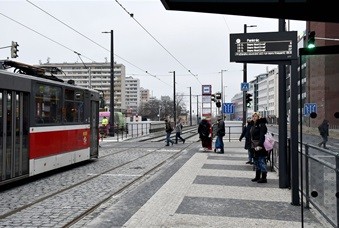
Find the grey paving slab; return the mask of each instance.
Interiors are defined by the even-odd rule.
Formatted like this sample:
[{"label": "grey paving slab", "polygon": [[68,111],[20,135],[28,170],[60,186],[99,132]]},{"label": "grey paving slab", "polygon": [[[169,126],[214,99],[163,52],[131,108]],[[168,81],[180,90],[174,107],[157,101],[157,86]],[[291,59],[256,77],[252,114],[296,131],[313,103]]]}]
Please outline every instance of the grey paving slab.
[{"label": "grey paving slab", "polygon": [[231,156],[233,157],[229,156],[210,156],[209,155],[208,160],[228,160],[243,161],[247,161],[247,156]]},{"label": "grey paving slab", "polygon": [[245,164],[234,164],[236,165],[229,164],[225,165],[221,164],[204,164],[202,167],[202,169],[207,169],[224,170],[253,170],[253,167],[249,165]]},{"label": "grey paving slab", "polygon": [[193,183],[195,184],[214,185],[221,185],[236,186],[257,187],[273,188],[277,188],[279,184],[279,182],[276,178],[272,180],[268,179],[268,183],[264,184],[259,184],[256,182],[252,182],[251,179],[255,176],[246,178],[240,177],[230,177],[210,176],[197,176],[194,181]]},{"label": "grey paving slab", "polygon": [[[188,214],[192,214],[208,216],[217,216],[238,217],[242,218],[263,219],[291,221],[300,221],[300,213],[296,213],[294,206],[291,205],[284,202],[279,202],[260,200],[246,200],[218,198],[190,197],[185,197],[181,203],[175,213]],[[312,221],[310,218],[306,218],[306,222]]]}]

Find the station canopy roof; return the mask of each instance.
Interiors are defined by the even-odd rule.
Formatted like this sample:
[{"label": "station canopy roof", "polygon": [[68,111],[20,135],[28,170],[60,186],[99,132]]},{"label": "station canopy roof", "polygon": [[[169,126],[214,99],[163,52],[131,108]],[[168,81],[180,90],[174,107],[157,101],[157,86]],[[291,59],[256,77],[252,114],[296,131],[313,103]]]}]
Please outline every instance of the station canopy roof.
[{"label": "station canopy roof", "polygon": [[334,9],[338,8],[334,5],[338,2],[334,0],[327,0],[323,1],[317,0],[161,0],[162,3],[167,10],[186,11],[222,14],[244,16],[249,16],[269,18],[286,19],[306,21],[329,22],[339,23],[339,13]]}]

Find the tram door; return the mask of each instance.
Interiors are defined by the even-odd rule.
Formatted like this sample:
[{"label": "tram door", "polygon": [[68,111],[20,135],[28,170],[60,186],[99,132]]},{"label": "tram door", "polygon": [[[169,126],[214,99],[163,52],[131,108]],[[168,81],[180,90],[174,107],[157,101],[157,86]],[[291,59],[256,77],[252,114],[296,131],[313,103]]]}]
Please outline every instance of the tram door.
[{"label": "tram door", "polygon": [[98,158],[99,137],[99,133],[98,129],[99,123],[99,105],[98,101],[93,101],[92,99],[91,103],[90,107],[91,107],[90,113],[91,117],[90,126],[91,131],[90,136],[91,134],[90,145],[90,157],[93,158]]},{"label": "tram door", "polygon": [[5,90],[0,90],[0,132],[0,174],[1,182],[5,182],[8,180],[25,175],[29,175],[29,164],[28,145],[29,123],[29,94],[21,92]]}]

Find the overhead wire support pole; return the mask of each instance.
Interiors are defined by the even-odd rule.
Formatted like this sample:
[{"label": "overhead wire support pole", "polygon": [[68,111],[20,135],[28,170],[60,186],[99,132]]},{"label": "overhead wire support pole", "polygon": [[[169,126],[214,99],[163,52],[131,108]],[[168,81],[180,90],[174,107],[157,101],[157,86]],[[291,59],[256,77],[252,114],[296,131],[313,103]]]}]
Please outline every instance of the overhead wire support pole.
[{"label": "overhead wire support pole", "polygon": [[190,126],[192,126],[192,100],[191,87],[189,87],[190,95],[189,94],[190,98]]},{"label": "overhead wire support pole", "polygon": [[174,124],[176,124],[176,115],[177,117],[176,108],[176,84],[175,71],[171,72],[173,73],[173,106],[174,104],[173,111],[174,118],[173,121],[174,119]]},{"label": "overhead wire support pole", "polygon": [[197,126],[199,123],[199,111],[198,113],[199,107],[199,100],[198,99],[199,95],[195,95],[197,96]]},{"label": "overhead wire support pole", "polygon": [[110,107],[110,116],[109,120],[110,122],[109,135],[114,137],[115,135],[115,121],[114,112],[115,114],[114,105],[115,107],[114,100],[114,94],[115,96],[114,89],[114,48],[114,41],[113,30],[109,31],[111,32],[101,32],[104,33],[110,33],[111,35],[111,42],[110,61],[111,61],[110,66]]},{"label": "overhead wire support pole", "polygon": [[111,122],[111,126],[113,126],[113,128],[114,129],[110,130],[110,136],[111,134],[114,138],[115,130],[115,120],[114,105],[115,107],[114,98],[114,94],[115,96],[114,89],[115,85],[114,84],[114,41],[113,30],[110,31],[111,35],[111,48],[110,57],[111,61],[110,72],[111,79],[110,77],[111,87],[110,85],[111,94],[110,98],[111,108],[110,116]]}]

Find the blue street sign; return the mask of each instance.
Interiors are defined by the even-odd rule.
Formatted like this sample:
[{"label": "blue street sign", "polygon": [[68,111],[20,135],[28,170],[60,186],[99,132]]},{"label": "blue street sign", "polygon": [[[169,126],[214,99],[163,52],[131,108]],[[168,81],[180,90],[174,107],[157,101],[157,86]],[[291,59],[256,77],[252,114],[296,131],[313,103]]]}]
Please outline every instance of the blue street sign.
[{"label": "blue street sign", "polygon": [[309,115],[314,112],[315,114],[317,111],[317,104],[315,103],[305,103],[304,108],[304,115]]},{"label": "blue street sign", "polygon": [[248,91],[249,89],[249,83],[241,83],[241,91]]},{"label": "blue street sign", "polygon": [[232,103],[224,103],[223,106],[223,113],[226,114],[234,114],[234,104]]}]

